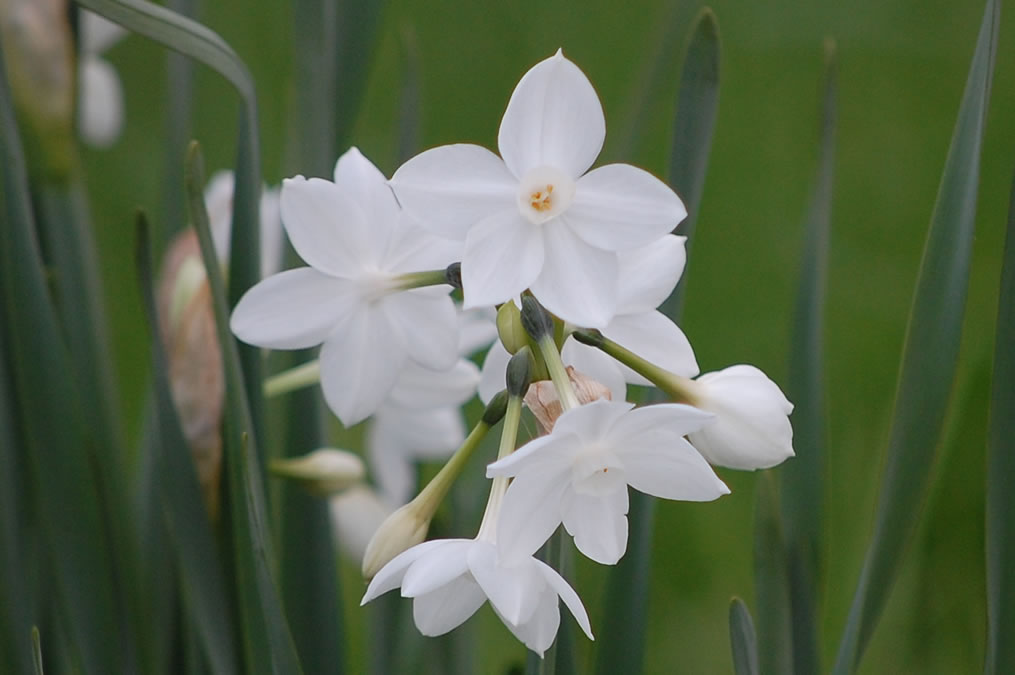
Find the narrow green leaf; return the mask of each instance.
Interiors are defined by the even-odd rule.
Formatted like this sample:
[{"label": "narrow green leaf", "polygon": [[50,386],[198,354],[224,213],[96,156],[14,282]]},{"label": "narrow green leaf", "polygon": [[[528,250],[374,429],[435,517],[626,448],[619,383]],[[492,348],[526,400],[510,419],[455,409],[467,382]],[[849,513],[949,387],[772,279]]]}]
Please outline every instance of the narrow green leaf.
[{"label": "narrow green leaf", "polygon": [[160,480],[158,490],[166,525],[181,578],[184,601],[196,627],[198,637],[214,673],[237,673],[237,656],[233,650],[236,642],[232,618],[229,613],[225,582],[211,524],[208,518],[195,470],[173,401],[168,380],[169,367],[160,341],[153,283],[151,249],[147,222],[143,214],[138,215],[136,258],[144,307],[151,331],[151,347],[155,401],[154,433],[150,437]]},{"label": "narrow green leaf", "polygon": [[230,332],[224,285],[214,249],[203,196],[203,164],[199,147],[195,141],[188,152],[185,179],[191,219],[197,232],[211,292],[219,343],[222,352],[226,386],[226,404],[223,437],[230,524],[232,531],[233,557],[240,608],[245,658],[245,670],[291,674],[302,672],[271,570],[272,556],[263,488],[256,450],[256,438],[235,343]]},{"label": "narrow green leaf", "polygon": [[44,675],[43,662],[41,648],[41,639],[39,631],[37,627],[33,626],[31,630],[33,663],[33,668],[36,675]]},{"label": "narrow green leaf", "polygon": [[377,47],[381,17],[388,0],[375,0],[368,2],[353,0],[334,0],[337,4],[338,27],[335,39],[337,46],[336,92],[342,92],[332,101],[332,113],[334,117],[337,150],[341,153],[349,142],[367,83],[370,66]]},{"label": "narrow green leaf", "polygon": [[1015,492],[1011,489],[1015,482],[1015,352],[1012,348],[1015,343],[1015,181],[1013,181],[1001,278],[995,349],[988,442],[986,513],[988,636],[985,671],[989,675],[1015,672],[1015,651],[1011,648],[1015,641]]},{"label": "narrow green leaf", "polygon": [[[719,101],[720,45],[718,22],[712,10],[706,7],[700,11],[693,27],[677,97],[677,111],[669,165],[669,184],[682,198],[688,213],[687,218],[677,227],[676,232],[687,237],[686,247],[688,258],[694,241],[694,232],[701,202]],[[659,310],[676,320],[682,314],[687,274],[685,267],[684,276]]]},{"label": "narrow green leaf", "polygon": [[[238,139],[233,206],[228,303],[233,307],[245,291],[260,279],[259,208],[261,184],[260,153],[255,89],[253,80],[246,66],[223,39],[205,26],[158,5],[142,0],[79,0],[79,4],[131,30],[203,63],[222,75],[235,87],[243,103],[238,125]],[[238,348],[245,377],[249,410],[252,416],[253,431],[262,433],[262,407],[260,351],[244,344]]]},{"label": "narrow green leaf", "polygon": [[0,44],[0,200],[3,204],[4,222],[0,230],[0,290],[5,295],[0,305],[8,332],[10,362],[25,444],[22,449],[28,461],[37,511],[53,577],[48,596],[59,606],[84,673],[124,672],[135,669],[130,659],[134,647],[111,638],[127,639],[111,569],[109,533],[103,521],[93,468],[89,464],[81,407],[72,381],[69,357],[47,289],[46,279],[35,235],[35,223],[30,204],[23,152],[17,128]]},{"label": "narrow green leaf", "polygon": [[[711,10],[704,9],[693,27],[681,74],[671,160],[670,185],[683,197],[689,216],[680,229],[683,234],[689,235],[699,208],[718,99],[719,38],[717,22]],[[605,610],[596,651],[596,668],[600,675],[619,672],[640,673],[644,666],[644,654],[655,506],[655,498],[639,492],[631,492],[628,515],[629,529],[627,553],[610,572],[606,592]],[[679,299],[683,286],[682,282],[659,309],[678,322],[683,306]]]},{"label": "narrow green leaf", "polygon": [[825,46],[825,70],[821,112],[818,162],[809,209],[805,218],[803,251],[792,333],[787,394],[795,406],[792,416],[796,457],[781,466],[781,507],[791,610],[793,673],[820,672],[817,600],[817,582],[819,578],[824,484],[825,427],[822,332],[825,299],[829,234],[833,187],[836,130],[837,68],[835,42],[829,39]]},{"label": "narrow green leaf", "polygon": [[735,675],[759,675],[760,673],[755,629],[749,611],[743,601],[738,598],[733,598],[730,605],[729,617],[730,637],[734,669]]},{"label": "narrow green leaf", "polygon": [[16,409],[12,388],[13,381],[7,365],[8,357],[4,327],[0,325],[0,663],[6,664],[14,672],[29,672],[30,652],[24,642],[24,636],[33,622],[32,610],[31,583],[25,583],[32,576],[28,573],[35,553],[35,538],[32,534],[32,513],[25,487],[28,482],[26,460],[21,451],[24,447],[16,422],[22,414]]},{"label": "narrow green leaf", "polygon": [[754,520],[754,569],[758,623],[759,645],[758,654],[762,672],[774,674],[781,673],[792,673],[792,636],[790,626],[790,596],[785,544],[779,514],[779,497],[774,474],[770,472],[765,472],[758,476]]},{"label": "narrow green leaf", "polygon": [[861,657],[886,601],[905,548],[918,521],[955,374],[968,281],[980,166],[980,157],[996,50],[1000,2],[988,0],[929,230],[907,332],[884,473],[875,516],[875,525],[837,658],[835,673],[853,672]]},{"label": "narrow green leaf", "polygon": [[[167,55],[166,110],[166,166],[163,199],[165,207],[165,220],[164,231],[158,234],[153,223],[153,241],[157,244],[186,226],[187,220],[185,196],[182,175],[179,169],[180,158],[184,156],[187,145],[192,137],[194,63],[183,54],[172,52]],[[165,7],[182,16],[197,18],[199,0],[168,0]]]}]

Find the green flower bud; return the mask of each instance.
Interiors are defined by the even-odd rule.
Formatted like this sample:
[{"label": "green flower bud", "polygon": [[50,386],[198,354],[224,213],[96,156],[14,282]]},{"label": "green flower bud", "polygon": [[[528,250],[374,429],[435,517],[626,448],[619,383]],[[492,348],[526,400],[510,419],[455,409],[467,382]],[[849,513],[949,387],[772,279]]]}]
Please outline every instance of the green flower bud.
[{"label": "green flower bud", "polygon": [[514,354],[528,344],[528,336],[522,324],[520,311],[513,301],[508,301],[501,305],[497,313],[496,323],[499,337],[501,342],[509,353]]},{"label": "green flower bud", "polygon": [[521,321],[525,330],[532,339],[537,342],[548,336],[553,340],[554,332],[553,320],[551,316],[533,296],[524,296],[522,300]]},{"label": "green flower bud", "polygon": [[513,397],[524,397],[532,380],[533,360],[531,349],[528,346],[524,347],[510,359],[506,371],[506,382],[508,394]]}]

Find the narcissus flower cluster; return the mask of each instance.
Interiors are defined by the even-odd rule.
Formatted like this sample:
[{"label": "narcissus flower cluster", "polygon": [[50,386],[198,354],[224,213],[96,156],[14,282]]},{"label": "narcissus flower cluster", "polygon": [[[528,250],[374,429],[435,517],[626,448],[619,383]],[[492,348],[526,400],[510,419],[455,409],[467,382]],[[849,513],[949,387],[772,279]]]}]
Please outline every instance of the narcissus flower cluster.
[{"label": "narcissus flower cluster", "polygon": [[[710,501],[730,492],[711,466],[751,470],[773,466],[793,455],[789,404],[777,385],[753,366],[740,365],[702,375],[685,333],[658,308],[674,290],[685,264],[684,238],[674,232],[687,213],[678,195],[656,176],[627,164],[594,165],[605,139],[605,120],[598,96],[584,73],[559,51],[522,76],[501,119],[497,154],[473,144],[432,147],[403,164],[389,180],[354,147],[338,160],[332,181],[298,176],[282,182],[280,212],[289,240],[307,266],[276,273],[250,289],[232,313],[232,330],[242,341],[276,350],[320,346],[319,362],[307,371],[319,377],[325,400],[346,427],[368,420],[368,465],[390,514],[361,553],[368,586],[363,603],[395,588],[412,601],[415,624],[424,635],[441,635],[460,625],[487,601],[510,631],[540,656],[555,640],[561,599],[590,639],[592,626],[577,592],[539,553],[561,525],[579,552],[601,564],[615,565],[627,550],[629,489],[671,500]],[[431,520],[487,434],[500,426],[499,456],[485,468],[492,489],[479,532],[472,539],[426,539]],[[417,495],[413,460],[448,458],[447,463]],[[669,403],[638,405],[628,400],[630,386],[656,386],[669,396]],[[487,409],[468,434],[460,406],[478,392]],[[542,435],[519,439],[523,407],[535,412]],[[349,523],[353,499],[335,507]]]}]

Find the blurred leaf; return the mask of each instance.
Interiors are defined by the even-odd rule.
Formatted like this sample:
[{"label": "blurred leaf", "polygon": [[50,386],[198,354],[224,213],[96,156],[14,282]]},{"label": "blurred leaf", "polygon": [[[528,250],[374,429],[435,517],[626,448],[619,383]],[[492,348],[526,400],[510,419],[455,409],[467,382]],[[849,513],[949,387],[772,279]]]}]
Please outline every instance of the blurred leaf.
[{"label": "blurred leaf", "polygon": [[1015,492],[1011,489],[1015,482],[1015,346],[1015,181],[1013,181],[1001,278],[995,348],[988,442],[986,513],[988,636],[985,671],[989,675],[1015,672],[1015,593]]},{"label": "blurred leaf", "polygon": [[[4,326],[0,324],[0,663],[6,664],[13,672],[29,672],[30,652],[23,639],[33,622],[31,603],[32,584],[28,583],[36,539],[32,534],[32,513],[24,487],[28,484],[26,460],[19,452],[24,446],[16,422],[20,416],[11,390],[13,383],[7,364],[8,358]],[[0,298],[5,296],[0,288]]]},{"label": "blurred leaf", "polygon": [[403,163],[420,150],[421,103],[422,95],[421,89],[422,73],[420,48],[416,32],[411,24],[403,24],[399,32],[399,50],[402,74],[399,102],[398,129],[398,162]]},{"label": "blurred leaf", "polygon": [[237,643],[228,604],[220,558],[187,442],[184,436],[172,397],[168,380],[169,366],[161,344],[153,285],[151,250],[147,221],[142,213],[138,215],[136,259],[141,287],[142,300],[151,332],[152,369],[155,393],[154,433],[150,434],[151,450],[156,454],[155,465],[160,478],[155,497],[160,499],[166,525],[180,572],[184,600],[209,663],[214,673],[233,673],[238,671],[234,647]]},{"label": "blurred leaf", "polygon": [[10,363],[25,443],[22,449],[28,458],[36,506],[53,576],[50,594],[66,622],[70,638],[79,655],[82,671],[92,673],[124,672],[135,669],[130,660],[135,647],[110,638],[117,635],[126,639],[125,618],[119,614],[108,536],[99,506],[101,502],[87,452],[80,451],[87,441],[82,421],[80,403],[74,388],[66,345],[62,342],[56,314],[49,298],[30,203],[23,153],[7,83],[3,52],[0,46],[0,185],[5,217],[0,232],[0,266],[3,320],[8,330]]},{"label": "blurred leaf", "polygon": [[750,613],[743,601],[736,597],[730,603],[729,619],[730,638],[735,675],[760,675],[758,658],[756,634]]},{"label": "blurred leaf", "polygon": [[36,626],[32,626],[31,632],[33,663],[33,668],[36,675],[44,675],[43,662],[41,648],[41,640],[39,631]]},{"label": "blurred leaf", "polygon": [[[261,177],[256,97],[253,80],[246,66],[222,38],[203,25],[160,6],[143,0],[79,0],[79,4],[131,30],[203,63],[222,75],[237,89],[243,103],[238,125],[238,143],[234,186],[228,303],[233,307],[245,291],[260,279],[259,225],[259,210]],[[260,350],[243,344],[238,349],[247,388],[248,409],[252,416],[252,430],[260,434],[263,430]]]},{"label": "blurred leaf", "polygon": [[[194,64],[183,54],[172,52],[167,54],[166,107],[166,169],[164,179],[165,225],[160,237],[157,233],[157,224],[153,224],[152,238],[157,250],[159,243],[187,225],[186,204],[182,175],[179,170],[180,160],[184,155],[187,145],[192,137],[192,127],[194,88]],[[191,18],[197,18],[199,0],[167,0],[166,7],[177,14]]]},{"label": "blurred leaf", "polygon": [[[687,237],[686,250],[689,258],[694,239],[694,231],[701,202],[718,107],[719,87],[720,53],[721,47],[717,20],[712,10],[706,7],[700,11],[693,26],[677,97],[677,110],[669,166],[669,184],[683,200],[689,216],[674,231]],[[670,296],[659,309],[675,320],[682,315],[687,273],[685,268],[684,275]]]},{"label": "blurred leaf", "polygon": [[887,598],[906,545],[916,525],[938,443],[956,367],[968,281],[979,177],[980,157],[996,50],[1000,3],[988,0],[931,222],[906,337],[891,433],[871,544],[868,549],[837,658],[835,673],[850,673],[860,660]]},{"label": "blurred leaf", "polygon": [[262,670],[285,674],[302,672],[269,563],[273,559],[267,522],[264,493],[256,450],[256,439],[235,343],[230,332],[224,285],[213,245],[203,195],[203,163],[199,147],[195,141],[188,152],[185,179],[191,218],[198,235],[211,294],[225,373],[226,391],[225,421],[223,433],[224,457],[228,485],[229,523],[232,529],[233,559],[239,600],[245,657],[245,670]]},{"label": "blurred leaf", "polygon": [[796,456],[780,466],[782,523],[785,542],[791,616],[793,673],[820,672],[816,583],[819,577],[824,486],[825,424],[822,344],[830,220],[832,200],[835,152],[837,91],[836,43],[829,39],[825,45],[825,73],[822,99],[818,162],[809,209],[805,219],[803,251],[792,333],[787,394],[795,406],[792,418]]},{"label": "blurred leaf", "polygon": [[[619,672],[640,673],[644,667],[644,654],[655,506],[655,498],[632,490],[629,501],[629,532],[627,553],[609,573],[602,627],[596,649],[596,668],[600,675]],[[671,159],[671,186],[681,194],[689,215],[682,228],[691,227],[699,209],[718,98],[719,39],[716,19],[711,10],[703,9],[693,27],[681,75]],[[683,306],[679,300],[683,286],[682,282],[659,309],[678,322]],[[650,393],[651,400],[659,400],[659,391]]]},{"label": "blurred leaf", "polygon": [[341,92],[330,103],[335,125],[337,154],[342,152],[348,144],[366,87],[369,70],[377,46],[382,14],[388,0],[374,0],[367,2],[356,0],[335,0],[338,5],[338,25],[335,39],[337,47],[336,92]]},{"label": "blurred leaf", "polygon": [[754,571],[758,620],[760,672],[773,675],[793,672],[792,661],[792,636],[790,622],[790,596],[785,544],[779,514],[779,497],[773,472],[765,472],[758,476],[754,520]]}]

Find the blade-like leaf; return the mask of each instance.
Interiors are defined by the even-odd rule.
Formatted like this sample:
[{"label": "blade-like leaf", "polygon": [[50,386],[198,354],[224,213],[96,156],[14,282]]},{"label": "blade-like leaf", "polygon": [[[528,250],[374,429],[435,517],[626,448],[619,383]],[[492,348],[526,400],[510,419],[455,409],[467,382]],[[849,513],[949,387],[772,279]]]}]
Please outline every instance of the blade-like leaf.
[{"label": "blade-like leaf", "polygon": [[821,523],[824,485],[825,423],[823,381],[822,332],[827,271],[828,245],[833,186],[836,126],[837,70],[834,41],[828,40],[825,46],[825,74],[822,100],[818,163],[809,209],[805,219],[804,243],[792,333],[787,394],[795,406],[792,416],[796,457],[781,466],[781,513],[785,540],[791,614],[793,673],[820,672],[816,586],[820,571]]},{"label": "blade-like leaf", "polygon": [[212,298],[218,337],[225,372],[226,400],[223,439],[234,562],[242,625],[246,670],[267,670],[278,673],[298,673],[301,669],[270,566],[272,557],[261,472],[257,464],[256,439],[235,344],[230,332],[224,285],[214,249],[203,196],[203,164],[199,148],[195,141],[188,152],[185,180],[191,219],[197,232]]},{"label": "blade-like leaf", "polygon": [[730,637],[734,669],[735,675],[759,675],[760,673],[755,629],[749,611],[743,601],[738,598],[731,600],[729,615]]},{"label": "blade-like leaf", "polygon": [[[694,239],[694,230],[700,208],[719,100],[720,42],[717,18],[708,7],[701,10],[693,27],[677,97],[677,111],[669,165],[669,184],[684,201],[689,216],[677,227],[676,232],[687,237],[686,248],[689,258]],[[682,314],[686,283],[686,267],[684,275],[668,299],[660,306],[660,311],[677,320]]]},{"label": "blade-like leaf", "polygon": [[[246,66],[220,36],[201,24],[153,3],[142,0],[79,0],[79,4],[131,30],[203,63],[222,75],[237,89],[243,103],[238,125],[238,142],[234,189],[228,303],[233,307],[244,292],[260,279],[259,210],[261,177],[256,98],[253,80]],[[244,344],[239,348],[254,432],[262,432],[262,408],[260,351]]]},{"label": "blade-like leaf", "polygon": [[906,337],[885,468],[875,516],[875,525],[837,658],[835,673],[851,673],[862,655],[886,601],[906,545],[918,521],[919,509],[925,493],[955,374],[968,281],[978,187],[981,150],[996,50],[999,15],[998,0],[988,0],[929,230]]},{"label": "blade-like leaf", "polygon": [[[165,206],[165,224],[161,233],[156,229],[158,224],[153,224],[152,239],[157,245],[187,224],[186,205],[182,176],[178,165],[192,136],[194,63],[184,55],[176,52],[170,52],[167,57],[166,108],[166,169],[164,179],[163,199]],[[165,7],[182,16],[197,18],[198,0],[168,0]]]},{"label": "blade-like leaf", "polygon": [[36,626],[32,626],[31,632],[33,663],[33,668],[36,675],[44,675],[43,660],[41,650],[41,639],[39,631]]},{"label": "blade-like leaf", "polygon": [[762,673],[792,673],[792,635],[790,627],[790,597],[785,542],[779,517],[779,497],[773,472],[766,472],[758,477],[754,519],[754,564],[759,642],[758,654]]},{"label": "blade-like leaf", "polygon": [[30,204],[23,151],[16,123],[0,44],[0,192],[5,222],[0,229],[0,283],[2,320],[8,331],[10,363],[25,444],[21,449],[28,462],[43,539],[53,576],[47,596],[59,607],[84,673],[124,672],[135,669],[130,661],[135,647],[110,638],[126,638],[125,618],[119,611],[108,537],[100,506],[101,500],[87,452],[81,452],[87,443],[78,396],[71,378],[69,357],[50,298],[35,232],[35,223]]},{"label": "blade-like leaf", "polygon": [[160,341],[153,286],[151,251],[148,227],[144,215],[138,217],[136,257],[143,303],[151,331],[153,378],[155,393],[155,432],[150,437],[160,480],[157,488],[167,529],[171,540],[183,587],[183,597],[210,665],[214,673],[233,673],[238,671],[234,648],[236,643],[233,620],[229,613],[221,562],[187,443],[184,437],[170,391],[168,377],[169,367]]},{"label": "blade-like leaf", "polygon": [[[716,19],[711,10],[704,9],[693,27],[681,74],[671,160],[671,185],[683,198],[689,215],[682,228],[692,226],[700,205],[718,98],[719,37]],[[604,618],[597,650],[597,672],[602,675],[619,672],[639,673],[644,665],[644,650],[655,506],[655,498],[633,491],[630,497],[628,551],[610,573],[606,594]],[[683,282],[659,309],[678,322],[683,306],[677,296],[682,294]],[[682,229],[689,236],[690,230]]]},{"label": "blade-like leaf", "polygon": [[991,675],[1015,672],[1015,651],[1011,648],[1015,641],[1015,492],[1011,489],[1015,482],[1015,352],[1012,348],[1015,343],[1015,180],[1013,182],[1002,269],[997,323],[988,443],[986,514],[988,638],[985,673]]}]

